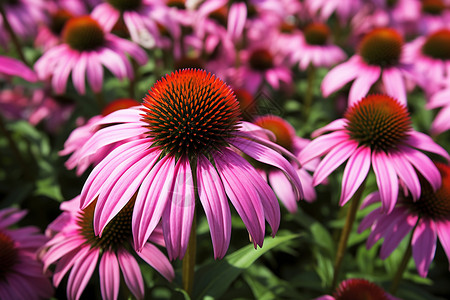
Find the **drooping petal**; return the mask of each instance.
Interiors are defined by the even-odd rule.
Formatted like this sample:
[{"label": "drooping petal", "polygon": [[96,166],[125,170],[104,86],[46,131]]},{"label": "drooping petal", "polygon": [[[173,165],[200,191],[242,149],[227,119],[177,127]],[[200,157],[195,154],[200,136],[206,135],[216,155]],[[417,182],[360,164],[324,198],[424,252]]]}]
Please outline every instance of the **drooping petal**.
[{"label": "drooping petal", "polygon": [[437,238],[436,229],[433,221],[426,219],[422,218],[417,225],[416,229],[414,231],[411,243],[412,245],[412,255],[414,259],[416,266],[418,272],[420,276],[425,277],[427,276],[428,270],[432,260],[433,260],[435,254]]},{"label": "drooping petal", "polygon": [[344,129],[348,122],[346,119],[341,118],[333,121],[327,125],[314,131],[311,135],[311,137],[315,138],[329,131],[333,131],[342,130]]},{"label": "drooping petal", "polygon": [[385,88],[387,94],[395,98],[404,105],[407,105],[406,90],[403,78],[401,73],[399,69],[395,67],[390,67],[388,68],[384,68],[382,72],[382,81]]},{"label": "drooping petal", "polygon": [[54,270],[53,277],[53,284],[56,288],[60,283],[67,272],[73,266],[75,262],[83,260],[90,250],[89,247],[83,247],[80,249],[75,249],[68,253],[60,259],[56,265],[55,272]]},{"label": "drooping petal", "polygon": [[133,208],[132,224],[134,245],[139,252],[145,244],[152,232],[159,222],[166,206],[169,198],[172,191],[174,178],[174,158],[171,156],[165,156],[155,165],[143,181],[137,195],[134,210]]},{"label": "drooping petal", "polygon": [[119,291],[120,283],[120,275],[119,264],[115,253],[111,251],[104,251],[101,258],[99,266],[100,284],[101,294],[103,299],[108,300],[113,300],[117,299]]},{"label": "drooping petal", "polygon": [[26,80],[30,82],[36,82],[38,78],[37,77],[36,73],[23,63],[22,62],[7,56],[0,56],[0,72],[4,74],[16,76],[19,76]]},{"label": "drooping petal", "polygon": [[262,246],[265,228],[264,217],[264,211],[257,193],[254,189],[252,183],[248,181],[246,177],[241,175],[243,171],[230,156],[231,151],[224,148],[222,153],[218,154],[214,157],[214,161],[228,197],[243,221],[253,240],[255,247],[257,245]]},{"label": "drooping petal", "polygon": [[376,208],[365,216],[358,226],[358,228],[357,232],[360,233],[361,233],[367,229],[375,223],[379,216],[382,212],[380,211],[382,211],[381,207],[377,207],[379,208]]},{"label": "drooping petal", "polygon": [[411,131],[406,141],[406,143],[407,143],[413,147],[426,151],[438,154],[439,155],[450,161],[450,157],[447,151],[443,148],[434,142],[432,138],[429,136],[423,133],[415,131]]},{"label": "drooping petal", "polygon": [[359,147],[350,157],[348,161],[344,170],[342,182],[342,188],[340,200],[340,205],[342,206],[346,204],[350,199],[361,185],[367,176],[370,169],[371,155],[371,149],[367,147]]},{"label": "drooping petal", "polygon": [[332,149],[337,145],[349,139],[349,137],[347,133],[343,131],[337,131],[326,135],[320,136],[312,141],[302,150],[298,156],[301,164],[304,165],[308,162],[318,157],[319,157],[328,152]]},{"label": "drooping petal", "polygon": [[134,296],[139,300],[144,298],[144,284],[142,274],[139,265],[134,257],[127,251],[120,247],[117,251],[117,255],[119,263],[123,276],[125,282],[127,286]]},{"label": "drooping petal", "polygon": [[[297,198],[293,189],[289,181],[284,174],[284,173],[278,170],[271,170],[268,174],[268,178],[270,185],[274,191],[277,196],[287,209],[289,212],[294,213],[298,210],[297,204]],[[302,183],[305,185],[305,182]],[[303,188],[306,189],[306,187]],[[311,184],[312,186],[312,181]]]},{"label": "drooping petal", "polygon": [[183,258],[187,248],[189,241],[195,208],[195,203],[194,184],[190,164],[188,159],[182,156],[178,161],[175,167],[174,172],[175,175],[173,187],[169,194],[168,203],[163,214],[162,223],[166,247],[170,259]]},{"label": "drooping petal", "polygon": [[221,180],[214,167],[204,156],[199,156],[197,163],[197,172],[198,194],[207,218],[210,229],[212,242],[214,251],[214,259],[223,258],[226,253],[229,246],[231,234],[231,215],[224,187]]},{"label": "drooping petal", "polygon": [[[435,222],[435,224],[438,236],[441,244],[444,250],[449,261],[450,262],[450,220],[440,220]],[[450,264],[449,265],[449,270],[450,268]]]},{"label": "drooping petal", "polygon": [[247,7],[245,3],[235,3],[231,5],[228,14],[227,31],[232,40],[236,40],[242,36],[242,32],[244,28],[247,16]]},{"label": "drooping petal", "polygon": [[95,52],[91,52],[88,57],[87,70],[87,78],[90,85],[93,91],[96,93],[100,92],[102,88],[103,84],[103,68]]},{"label": "drooping petal", "polygon": [[323,96],[327,97],[344,86],[346,84],[354,79],[358,76],[359,72],[359,66],[354,58],[351,59],[337,66],[330,71],[328,73],[324,78],[321,84],[321,88]]},{"label": "drooping petal", "polygon": [[418,200],[421,194],[421,189],[420,182],[417,175],[415,170],[405,157],[404,158],[401,152],[398,153],[390,153],[389,156],[393,166],[396,172],[400,178],[405,184],[410,192],[414,200]]},{"label": "drooping petal", "polygon": [[74,265],[69,276],[67,286],[67,297],[71,300],[78,300],[83,292],[91,277],[96,267],[99,255],[99,250],[94,248],[89,251],[89,253],[85,256],[84,260],[77,261]]},{"label": "drooping petal", "polygon": [[322,160],[317,167],[313,176],[313,185],[315,186],[321,183],[337,168],[343,163],[352,155],[353,155],[358,146],[356,142],[352,140],[348,140],[341,143],[335,146]]},{"label": "drooping petal", "polygon": [[361,99],[366,96],[373,84],[377,81],[380,76],[381,68],[377,66],[365,66],[363,70],[359,70],[359,75],[351,86],[348,101],[349,101],[348,105],[351,106],[358,102]]},{"label": "drooping petal", "polygon": [[377,186],[378,186],[383,207],[389,214],[393,209],[397,201],[398,193],[398,180],[397,175],[393,166],[385,152],[383,151],[375,152],[375,150],[372,154],[372,162],[374,171],[376,176]]},{"label": "drooping petal", "polygon": [[389,228],[389,231],[385,235],[386,237],[381,248],[380,253],[380,258],[385,259],[397,248],[400,243],[404,238],[414,227],[417,222],[418,218],[417,216],[409,214],[408,210],[403,210],[403,217],[396,225]]},{"label": "drooping petal", "polygon": [[77,62],[74,66],[72,73],[72,79],[74,86],[79,94],[80,94],[84,95],[86,90],[85,87],[85,80],[87,64],[87,54],[84,52],[82,52]]},{"label": "drooping petal", "polygon": [[140,257],[156,270],[169,281],[171,281],[175,278],[174,270],[170,262],[167,258],[157,247],[150,243],[146,243],[142,249],[142,251],[137,253]]}]

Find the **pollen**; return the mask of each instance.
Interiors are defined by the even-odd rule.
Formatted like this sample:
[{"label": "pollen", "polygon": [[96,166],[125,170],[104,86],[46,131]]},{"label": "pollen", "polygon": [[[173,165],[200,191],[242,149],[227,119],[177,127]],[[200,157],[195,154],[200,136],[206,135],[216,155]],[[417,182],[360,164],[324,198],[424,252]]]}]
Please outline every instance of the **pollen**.
[{"label": "pollen", "polygon": [[442,29],[435,32],[428,36],[422,48],[422,53],[426,55],[435,59],[448,60],[450,59],[450,29]]},{"label": "pollen", "polygon": [[434,220],[449,219],[450,217],[450,166],[442,163],[436,162],[436,165],[442,177],[442,186],[435,192],[427,181],[420,175],[419,178],[421,185],[421,196],[415,203],[410,197],[406,198],[406,203],[410,208],[414,212],[420,216],[430,218]]},{"label": "pollen", "polygon": [[62,35],[63,37],[63,41],[69,45],[73,49],[80,51],[84,51],[96,49],[104,44],[104,33],[98,22],[89,16],[83,16],[77,17],[68,20],[63,29]]},{"label": "pollen", "polygon": [[17,256],[18,254],[13,241],[10,236],[0,231],[0,281],[5,278],[5,277],[11,270],[17,261]]},{"label": "pollen", "polygon": [[389,28],[378,28],[365,35],[359,45],[359,53],[366,63],[385,67],[391,66],[397,64],[401,55],[404,42],[402,37],[396,30]]},{"label": "pollen", "polygon": [[317,45],[321,46],[326,44],[330,36],[330,30],[328,26],[322,23],[312,23],[305,27],[303,31],[306,42],[311,45]]},{"label": "pollen", "polygon": [[364,145],[369,147],[375,151],[381,150],[387,152],[394,149],[407,138],[410,130],[412,130],[410,117],[406,107],[390,96],[384,95],[369,95],[358,102],[347,110],[345,117],[348,121],[346,127],[352,139],[357,141],[360,145]]},{"label": "pollen", "polygon": [[149,130],[147,135],[154,140],[154,146],[160,147],[164,153],[178,157],[185,155],[189,157],[194,157],[200,154],[208,155],[208,152],[227,144],[227,139],[236,131],[240,116],[239,104],[231,88],[214,75],[203,70],[191,69],[183,69],[165,76],[154,85],[144,99],[143,120]]},{"label": "pollen", "polygon": [[273,66],[273,57],[271,53],[266,49],[262,48],[258,48],[252,52],[249,59],[249,63],[251,67],[252,68],[259,71],[265,71],[272,68]]},{"label": "pollen", "polygon": [[358,300],[362,299],[369,300],[388,300],[386,293],[382,288],[373,283],[363,279],[350,279],[345,281],[341,284],[333,295],[335,300]]}]

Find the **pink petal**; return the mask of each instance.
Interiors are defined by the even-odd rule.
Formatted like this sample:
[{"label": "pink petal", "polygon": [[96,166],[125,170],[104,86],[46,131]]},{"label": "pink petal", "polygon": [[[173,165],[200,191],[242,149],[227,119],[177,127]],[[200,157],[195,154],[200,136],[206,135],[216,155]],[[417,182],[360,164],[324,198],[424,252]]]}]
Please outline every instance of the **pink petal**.
[{"label": "pink petal", "polygon": [[65,62],[58,65],[55,68],[52,79],[52,86],[56,94],[63,94],[66,89],[68,78],[74,65],[78,60],[78,55],[74,53],[72,54],[74,55],[69,55],[69,56],[65,58]]},{"label": "pink petal", "polygon": [[447,88],[436,93],[429,99],[427,105],[426,103],[426,108],[428,109],[432,109],[440,107],[449,105],[450,93],[450,88]]},{"label": "pink petal", "polygon": [[311,135],[311,137],[315,138],[329,131],[333,131],[344,130],[346,125],[347,125],[348,120],[342,118],[333,121],[327,125],[321,128],[314,131]]},{"label": "pink petal", "polygon": [[256,248],[256,245],[262,246],[265,228],[264,217],[264,211],[257,193],[253,187],[252,183],[243,174],[242,167],[233,160],[233,158],[236,154],[227,149],[223,149],[221,154],[217,154],[214,158],[217,170],[224,185],[225,192],[243,221],[253,240]]},{"label": "pink petal", "polygon": [[67,298],[72,299],[78,300],[83,292],[91,277],[96,267],[99,255],[99,250],[94,248],[84,257],[84,260],[77,261],[74,265],[69,276],[67,286]]},{"label": "pink petal", "polygon": [[397,201],[398,193],[398,180],[397,175],[393,166],[391,162],[388,157],[384,151],[377,152],[372,152],[372,163],[376,178],[378,188],[379,188],[381,200],[384,208],[389,214],[393,209]]},{"label": "pink petal", "polygon": [[363,201],[363,202],[360,207],[360,209],[363,209],[377,202],[380,202],[381,200],[380,195],[378,191],[374,192],[373,192],[366,197]]},{"label": "pink petal", "polygon": [[242,37],[242,33],[244,28],[247,16],[247,7],[245,3],[233,3],[230,8],[228,14],[227,31],[232,40],[236,40]]},{"label": "pink petal", "polygon": [[73,69],[72,75],[72,79],[74,86],[79,94],[85,95],[85,76],[87,65],[87,54],[84,52],[82,52],[78,60]]},{"label": "pink petal", "polygon": [[363,218],[358,226],[358,228],[357,232],[360,233],[361,233],[367,229],[375,223],[380,216],[380,215],[382,212],[382,210],[380,206],[369,213]]},{"label": "pink petal", "polygon": [[426,219],[421,218],[415,230],[414,231],[411,243],[412,245],[412,253],[416,266],[418,272],[420,276],[425,277],[427,276],[428,270],[432,260],[433,260],[435,254],[437,238],[436,229],[433,221]]},{"label": "pink petal", "polygon": [[414,201],[415,200],[419,199],[421,194],[421,186],[418,177],[414,168],[402,154],[401,152],[397,153],[393,153],[389,154],[389,156],[396,173],[397,173],[400,178],[405,184],[413,197]]},{"label": "pink petal", "polygon": [[176,258],[183,258],[188,246],[195,209],[195,201],[194,184],[191,170],[191,166],[187,158],[183,157],[178,160],[174,172],[175,175],[173,188],[170,193],[167,206],[164,211],[162,219],[162,223],[166,246],[170,261]]},{"label": "pink petal", "polygon": [[117,255],[119,263],[123,276],[125,282],[127,286],[134,296],[139,300],[144,298],[144,284],[142,274],[139,266],[135,258],[127,251],[120,247],[117,251]]},{"label": "pink petal", "polygon": [[324,158],[319,164],[313,176],[313,185],[315,186],[323,182],[331,173],[348,159],[354,153],[358,146],[357,142],[351,140],[347,140],[335,146]]},{"label": "pink petal", "polygon": [[119,79],[123,79],[127,77],[127,68],[126,64],[130,64],[129,63],[126,59],[124,60],[121,55],[107,48],[103,48],[99,54],[98,56],[101,63],[110,70],[113,75]]},{"label": "pink petal", "polygon": [[74,250],[62,257],[57,264],[55,270],[53,274],[53,285],[57,287],[69,269],[73,266],[75,262],[82,261],[83,261],[90,249],[89,247],[82,247],[82,248],[78,250]]},{"label": "pink petal", "polygon": [[87,75],[88,81],[93,91],[96,93],[100,92],[102,88],[103,84],[103,68],[97,55],[96,52],[90,52],[88,58],[87,56],[88,61],[87,66]]},{"label": "pink petal", "polygon": [[403,78],[400,70],[395,67],[390,67],[388,68],[384,68],[382,72],[382,81],[385,88],[387,94],[397,99],[402,104],[406,106],[407,105],[406,90]]},{"label": "pink petal", "polygon": [[414,227],[417,222],[418,217],[413,215],[409,215],[409,212],[405,210],[403,213],[403,217],[396,225],[391,227],[385,235],[386,237],[381,248],[380,253],[380,258],[384,260],[397,248],[400,243],[404,238]]},{"label": "pink petal", "polygon": [[447,151],[443,148],[434,142],[432,138],[425,134],[420,132],[415,131],[411,131],[409,136],[406,142],[407,143],[413,147],[426,151],[438,154],[439,155],[450,161],[450,157]]},{"label": "pink petal", "polygon": [[62,241],[58,244],[50,248],[41,258],[44,263],[43,269],[45,270],[52,264],[68,253],[77,248],[81,246],[85,241],[78,236],[70,236],[72,237],[67,237]]},{"label": "pink petal", "polygon": [[440,242],[444,250],[449,261],[450,261],[450,220],[442,220],[435,222],[435,224]]},{"label": "pink petal", "polygon": [[446,131],[450,129],[450,122],[448,122],[448,121],[450,117],[450,105],[441,109],[433,120],[430,131],[431,133],[437,135]]},{"label": "pink petal", "polygon": [[9,75],[18,76],[30,82],[36,82],[38,78],[37,77],[36,73],[23,63],[22,62],[12,58],[4,56],[0,56],[0,73],[6,74]]},{"label": "pink petal", "polygon": [[99,266],[100,284],[101,294],[103,299],[108,300],[113,300],[117,299],[119,291],[120,283],[120,275],[119,264],[115,253],[110,251],[104,251],[101,258]]},{"label": "pink petal", "polygon": [[203,156],[199,156],[197,163],[197,172],[198,194],[207,218],[210,229],[212,242],[214,251],[214,259],[223,258],[226,253],[229,246],[231,233],[231,214],[224,188],[219,176],[213,165]]},{"label": "pink petal", "polygon": [[[373,84],[377,81],[380,76],[381,68],[377,66],[364,66],[364,68],[358,71],[358,76],[352,85],[350,89],[349,97],[348,101],[349,101],[348,105],[351,106],[358,102],[361,99],[366,96]],[[363,64],[360,65],[363,66]]]},{"label": "pink petal", "polygon": [[95,127],[103,124],[122,123],[140,123],[145,126],[145,123],[141,123],[141,119],[144,112],[140,109],[143,106],[136,106],[138,107],[134,107],[125,109],[121,109],[113,112],[101,118],[98,122],[99,123],[95,123]]},{"label": "pink petal", "polygon": [[360,72],[359,67],[354,57],[353,57],[346,62],[345,62],[337,66],[327,73],[323,80],[321,84],[321,88],[323,96],[327,97],[344,86],[346,84],[356,78]]},{"label": "pink petal", "polygon": [[152,232],[159,222],[169,199],[173,188],[173,182],[175,178],[174,167],[174,158],[171,156],[165,156],[153,167],[142,183],[137,195],[134,209],[133,210],[132,222],[134,245],[139,252],[144,246]]},{"label": "pink petal", "polygon": [[404,222],[404,211],[395,207],[392,212],[388,214],[384,213],[383,208],[379,212],[377,220],[373,224],[371,229],[372,231],[367,239],[366,244],[367,248],[371,248],[379,239],[384,238],[389,238],[388,234],[391,228],[395,226],[400,222]]},{"label": "pink petal", "polygon": [[348,134],[343,131],[337,131],[332,133],[318,137],[312,141],[302,150],[298,156],[301,164],[304,165],[308,162],[314,159],[319,157],[328,152],[332,149],[337,145],[348,140],[349,138]]},{"label": "pink petal", "polygon": [[421,152],[411,148],[407,147],[399,147],[403,154],[408,160],[427,180],[435,191],[441,186],[442,179],[439,171],[430,158]]},{"label": "pink petal", "polygon": [[250,140],[240,139],[237,138],[230,141],[233,146],[234,146],[257,161],[273,166],[283,171],[291,183],[293,188],[297,195],[297,198],[302,198],[302,192],[301,183],[295,170],[289,162],[280,154],[274,150],[258,143]]},{"label": "pink petal", "polygon": [[173,280],[175,276],[173,268],[166,256],[155,246],[147,242],[142,249],[142,251],[137,253],[141,258],[156,270],[169,281]]},{"label": "pink petal", "polygon": [[350,157],[346,165],[343,175],[342,184],[342,188],[340,200],[340,205],[342,206],[346,204],[351,198],[366,178],[368,173],[370,169],[371,155],[371,149],[367,147],[359,147]]},{"label": "pink petal", "polygon": [[[297,198],[293,189],[289,181],[284,174],[284,173],[278,170],[271,170],[268,174],[269,183],[272,188],[277,196],[287,209],[291,213],[295,213],[297,210]],[[305,182],[303,182],[303,186],[305,186]]]}]

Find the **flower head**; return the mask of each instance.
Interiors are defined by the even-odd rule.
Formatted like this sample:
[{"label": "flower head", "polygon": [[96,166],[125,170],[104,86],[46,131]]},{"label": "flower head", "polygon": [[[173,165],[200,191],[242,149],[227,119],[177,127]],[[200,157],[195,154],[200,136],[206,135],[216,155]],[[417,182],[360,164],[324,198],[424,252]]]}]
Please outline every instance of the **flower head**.
[{"label": "flower head", "polygon": [[163,245],[162,237],[156,234],[148,240],[140,253],[133,251],[131,235],[131,219],[135,197],[132,198],[106,227],[101,237],[94,235],[93,224],[95,201],[83,210],[79,209],[79,196],[72,200],[64,202],[61,206],[63,213],[48,227],[47,232],[52,238],[42,249],[40,255],[44,263],[44,267],[48,268],[51,264],[56,264],[55,274],[53,278],[54,285],[58,286],[65,275],[71,269],[67,285],[67,298],[72,299],[79,299],[90,279],[95,269],[99,270],[101,294],[104,299],[117,299],[120,285],[120,278],[122,273],[125,282],[130,290],[137,299],[144,299],[144,285],[142,275],[137,261],[134,255],[135,253],[164,276],[167,280],[172,280],[174,276],[174,271],[168,260],[160,250],[150,242],[154,242]]},{"label": "flower head", "polygon": [[371,164],[374,170],[384,209],[390,212],[394,208],[398,194],[398,179],[400,178],[416,200],[420,195],[420,184],[415,169],[419,171],[430,183],[435,190],[439,188],[441,181],[441,177],[437,169],[428,157],[417,150],[422,150],[436,153],[444,157],[448,160],[450,157],[446,151],[425,134],[413,130],[408,112],[405,106],[389,96],[383,95],[371,95],[362,99],[347,110],[344,118],[336,120],[323,128],[316,131],[315,135],[329,131],[333,131],[314,140],[300,153],[300,162],[305,163],[314,158],[327,154],[321,162],[314,173],[313,182],[316,185],[320,183],[340,165],[348,159],[343,176],[340,202],[342,206],[348,201],[365,179],[369,171]]},{"label": "flower head", "polygon": [[37,259],[36,252],[47,240],[43,234],[40,234],[38,228],[30,226],[26,227],[11,229],[9,227],[24,217],[26,212],[12,208],[0,210],[0,299],[49,299],[53,294],[53,289],[49,279],[42,273],[42,265]]},{"label": "flower head", "polygon": [[[387,258],[392,252],[409,233],[412,232],[412,237],[411,241],[412,249],[412,253],[419,275],[423,277],[427,276],[429,267],[434,257],[436,248],[437,237],[438,237],[450,262],[450,168],[449,164],[435,163],[442,177],[442,186],[436,190],[420,175],[421,193],[419,198],[415,199],[407,193],[399,195],[399,200],[397,204],[390,214],[385,214],[380,208],[376,208],[363,219],[358,229],[359,233],[370,227],[371,231],[367,241],[367,247],[371,247],[380,239],[385,238],[381,247],[380,256],[383,259]],[[381,200],[378,192],[377,192],[370,194],[364,201],[362,208]]]},{"label": "flower head", "polygon": [[[137,193],[132,222],[134,244],[139,251],[161,219],[169,258],[183,258],[188,243],[195,206],[195,198],[199,199],[205,211],[210,227],[215,257],[223,257],[227,251],[231,230],[231,217],[227,199],[231,201],[244,222],[256,246],[263,243],[265,227],[264,219],[268,220],[274,235],[278,228],[280,212],[275,194],[251,165],[235,151],[240,150],[257,160],[282,170],[289,179],[297,197],[301,194],[300,181],[294,169],[281,153],[296,160],[287,150],[253,133],[262,131],[260,127],[240,121],[239,105],[232,91],[222,80],[202,70],[185,69],[169,74],[156,83],[145,98],[144,103],[139,109],[133,108],[118,111],[107,116],[101,123],[110,125],[99,130],[81,149],[80,159],[95,152],[98,147],[120,141],[124,143],[112,151],[98,164],[88,178],[81,194],[81,202],[83,209],[99,197],[94,216],[94,230],[98,235],[125,204],[131,196]],[[124,141],[133,136],[134,141]]]}]

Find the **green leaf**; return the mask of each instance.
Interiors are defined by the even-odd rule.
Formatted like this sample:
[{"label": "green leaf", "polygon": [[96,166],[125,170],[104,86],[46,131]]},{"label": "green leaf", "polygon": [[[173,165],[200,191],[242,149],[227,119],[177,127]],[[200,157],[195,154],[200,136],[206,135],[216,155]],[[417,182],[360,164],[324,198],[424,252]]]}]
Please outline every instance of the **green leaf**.
[{"label": "green leaf", "polygon": [[295,235],[280,236],[273,238],[268,237],[264,241],[263,247],[259,249],[254,249],[252,244],[242,248],[227,256],[222,260],[218,261],[214,261],[203,266],[198,269],[195,275],[195,279],[193,295],[192,299],[203,299],[208,296],[214,298],[218,298],[227,290],[230,285],[242,272],[253,264],[257,259],[270,250],[283,243],[299,237],[296,233]]}]

